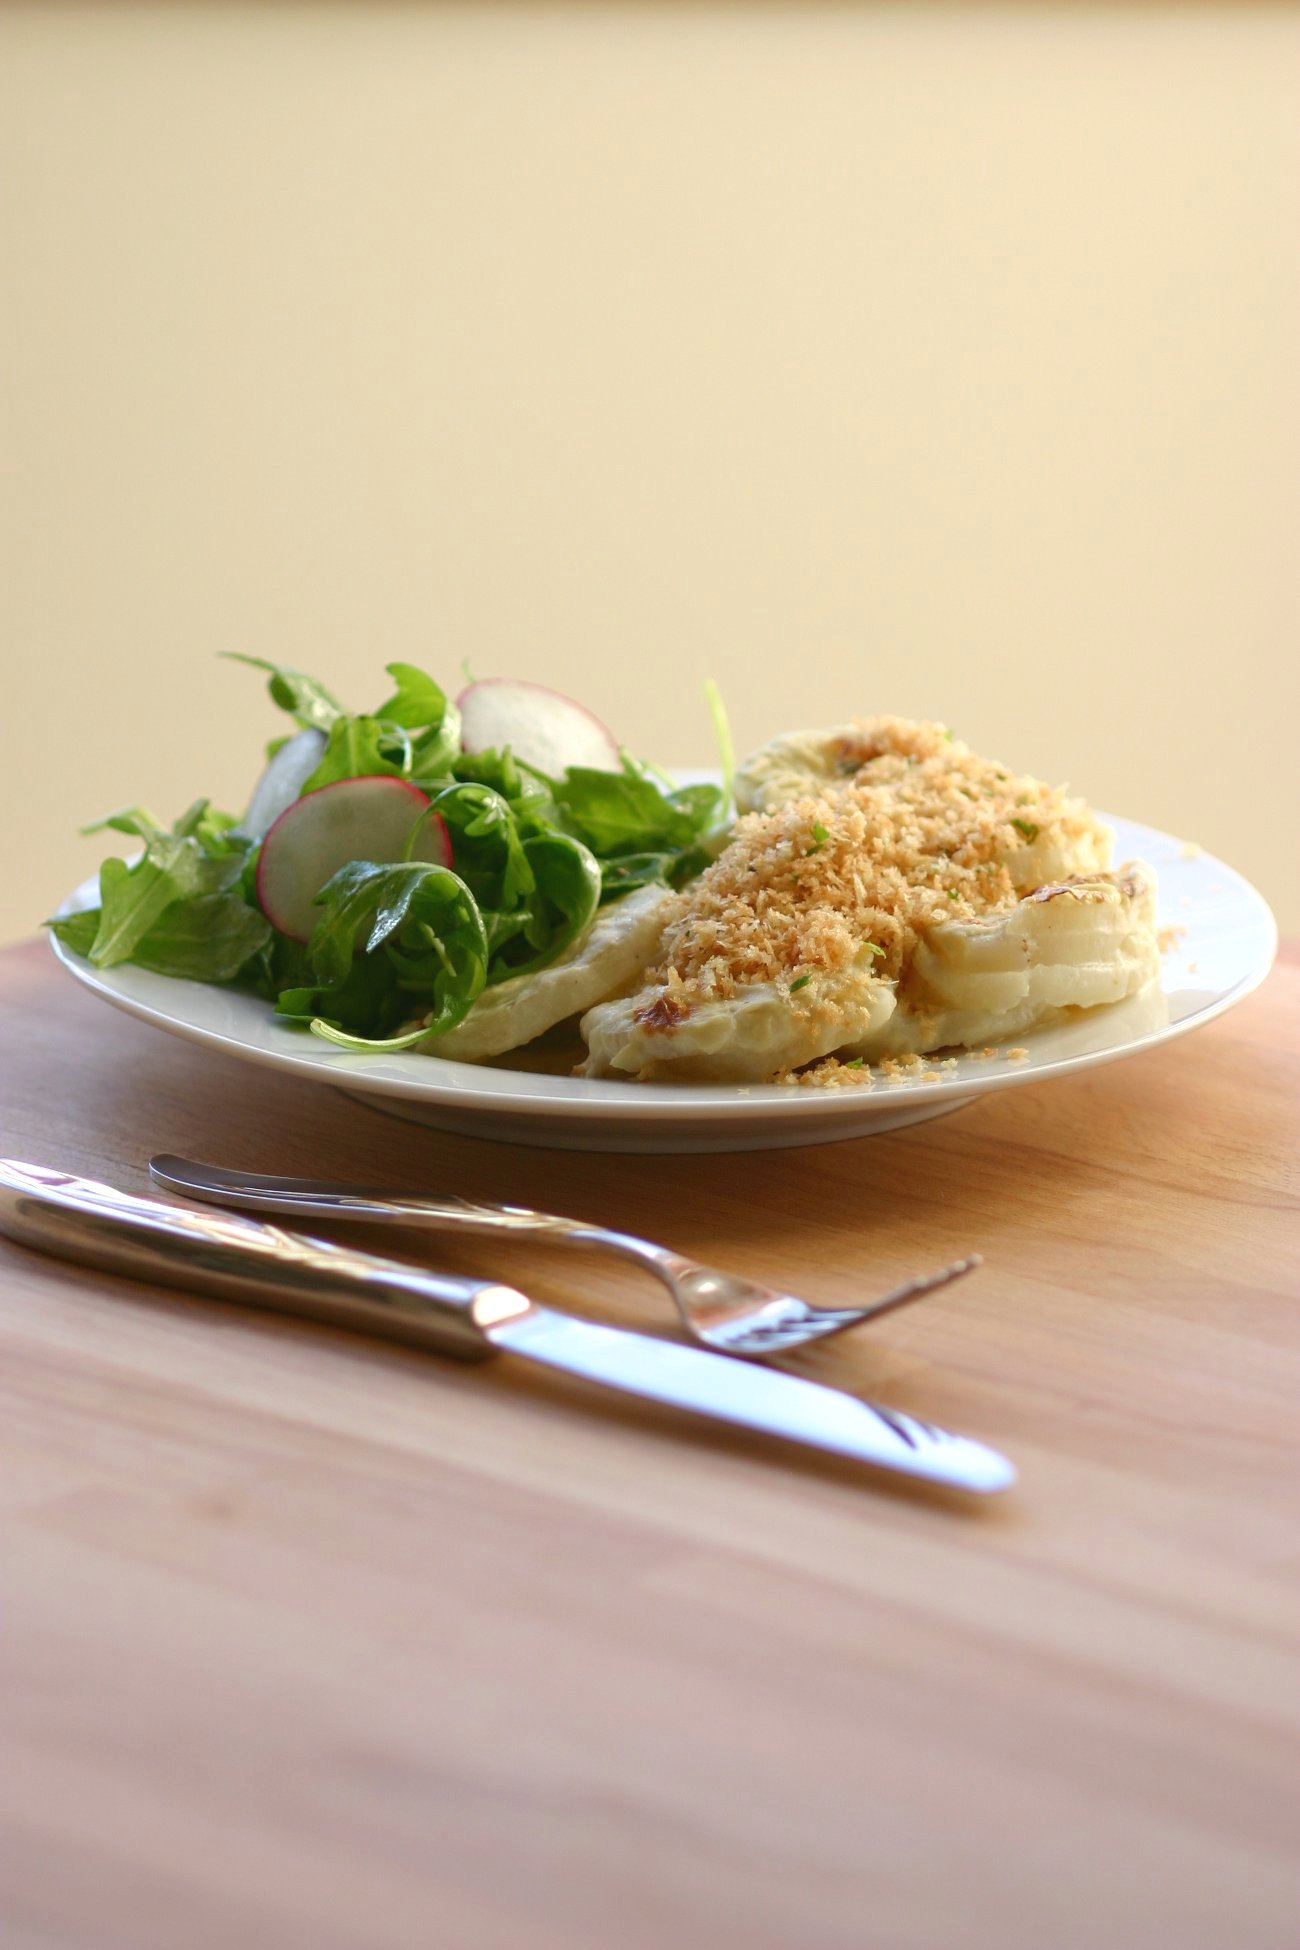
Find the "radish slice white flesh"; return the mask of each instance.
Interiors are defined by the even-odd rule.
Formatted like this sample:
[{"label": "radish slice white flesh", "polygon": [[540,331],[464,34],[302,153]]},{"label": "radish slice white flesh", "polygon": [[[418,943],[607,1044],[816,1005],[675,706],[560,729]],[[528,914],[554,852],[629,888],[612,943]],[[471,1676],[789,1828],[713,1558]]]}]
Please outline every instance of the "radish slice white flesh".
[{"label": "radish slice white flesh", "polygon": [[553,777],[562,776],[567,767],[579,766],[608,771],[620,771],[619,745],[607,727],[576,701],[538,684],[495,678],[471,684],[456,701],[462,717],[462,747],[467,754],[509,746],[516,757]]},{"label": "radish slice white flesh", "polygon": [[[357,860],[393,863],[404,858],[413,827],[430,803],[426,795],[408,782],[389,776],[366,776],[333,782],[293,802],[267,832],[258,861],[255,890],[264,914],[279,932],[305,942],[320,915],[313,898],[340,867]],[[449,867],[453,858],[450,839],[441,816],[435,815],[421,825],[412,858]]]},{"label": "radish slice white flesh", "polygon": [[319,763],[327,742],[325,732],[311,726],[300,730],[283,744],[270,760],[256,786],[238,830],[251,838],[260,839],[285,809],[298,798],[306,782]]}]

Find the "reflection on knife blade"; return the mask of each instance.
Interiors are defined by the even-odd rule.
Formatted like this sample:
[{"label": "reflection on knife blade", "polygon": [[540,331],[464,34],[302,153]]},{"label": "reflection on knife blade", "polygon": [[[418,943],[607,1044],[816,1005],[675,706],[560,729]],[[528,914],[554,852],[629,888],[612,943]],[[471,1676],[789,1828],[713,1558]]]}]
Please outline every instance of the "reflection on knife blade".
[{"label": "reflection on knife blade", "polygon": [[581,1320],[532,1305],[500,1321],[483,1320],[484,1307],[475,1310],[492,1345],[625,1392],[934,1482],[983,1494],[1005,1489],[1016,1480],[1015,1468],[1004,1456],[982,1444],[848,1394],[773,1369],[727,1361],[711,1353]]}]

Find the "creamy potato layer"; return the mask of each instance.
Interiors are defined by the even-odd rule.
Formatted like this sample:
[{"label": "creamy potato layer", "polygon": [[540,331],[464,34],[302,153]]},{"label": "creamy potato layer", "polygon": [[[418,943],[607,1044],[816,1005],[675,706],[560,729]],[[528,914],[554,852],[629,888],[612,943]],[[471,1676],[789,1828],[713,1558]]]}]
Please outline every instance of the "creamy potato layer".
[{"label": "creamy potato layer", "polygon": [[827,732],[790,734],[765,747],[742,767],[736,786],[742,816],[730,845],[673,906],[654,962],[635,993],[592,1007],[582,1021],[590,1075],[763,1082],[831,1055],[870,1058],[994,1040],[1136,991],[1158,967],[1152,872],[1137,862],[1110,873],[1111,835],[1081,800],[980,757],[938,725],[879,717]]}]

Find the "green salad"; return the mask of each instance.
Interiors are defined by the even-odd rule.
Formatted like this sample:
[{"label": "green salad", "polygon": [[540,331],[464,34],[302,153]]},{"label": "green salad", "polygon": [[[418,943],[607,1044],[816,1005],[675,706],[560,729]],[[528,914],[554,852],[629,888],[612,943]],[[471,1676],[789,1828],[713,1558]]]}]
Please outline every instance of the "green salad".
[{"label": "green salad", "polygon": [[730,804],[730,745],[716,687],[706,686],[724,760],[724,784],[681,785],[625,752],[583,708],[533,685],[472,683],[455,703],[424,671],[403,662],[386,666],[393,692],[370,714],[349,713],[320,682],[294,669],[242,657],[268,674],[269,695],[297,727],[267,747],[267,766],[242,818],[217,811],[200,798],[168,828],[139,806],[117,812],[82,830],[114,830],[141,843],[136,858],[107,858],[100,869],[98,905],[47,922],[61,943],[100,969],[127,962],[168,976],[244,985],[267,997],[281,1017],[358,1052],[405,1049],[455,1028],[487,989],[540,971],[579,945],[602,907],[650,884],[682,885],[707,864],[725,828]]}]

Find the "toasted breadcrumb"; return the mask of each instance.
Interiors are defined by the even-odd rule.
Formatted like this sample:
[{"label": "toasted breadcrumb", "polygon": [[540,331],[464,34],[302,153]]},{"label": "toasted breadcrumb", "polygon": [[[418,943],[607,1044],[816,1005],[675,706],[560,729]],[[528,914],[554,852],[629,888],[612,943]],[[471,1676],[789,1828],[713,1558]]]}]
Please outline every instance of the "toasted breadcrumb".
[{"label": "toasted breadcrumb", "polygon": [[875,1081],[871,1067],[861,1061],[845,1062],[832,1056],[801,1069],[784,1071],[775,1078],[776,1082],[787,1085],[838,1088],[851,1087],[870,1090]]},{"label": "toasted breadcrumb", "polygon": [[831,1055],[800,1069],[787,1070],[778,1074],[773,1081],[786,1085],[871,1088],[878,1079],[894,1086],[905,1083],[943,1081],[945,1073],[959,1069],[959,1058],[929,1058],[929,1067],[922,1068],[925,1058],[910,1054],[902,1057],[888,1058],[873,1066],[860,1059],[844,1060]]},{"label": "toasted breadcrumb", "polygon": [[1188,934],[1187,926],[1180,924],[1172,924],[1160,928],[1157,933],[1157,945],[1161,954],[1167,954]]},{"label": "toasted breadcrumb", "polygon": [[862,722],[842,743],[843,788],[740,819],[728,847],[691,887],[664,932],[659,965],[647,973],[647,986],[660,992],[651,1005],[680,1022],[699,1002],[723,1000],[756,983],[799,984],[811,972],[841,972],[869,952],[876,977],[897,980],[909,961],[919,935],[929,926],[971,921],[1012,907],[1018,895],[1005,861],[1048,826],[1070,839],[1093,831],[1087,808],[1064,793],[976,755],[935,725],[881,718]]}]

